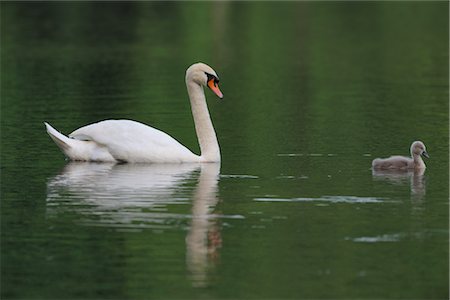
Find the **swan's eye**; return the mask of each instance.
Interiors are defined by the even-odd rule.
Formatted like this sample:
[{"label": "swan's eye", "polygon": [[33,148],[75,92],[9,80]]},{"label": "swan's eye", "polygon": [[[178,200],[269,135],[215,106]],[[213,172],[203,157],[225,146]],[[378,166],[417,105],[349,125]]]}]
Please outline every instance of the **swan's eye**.
[{"label": "swan's eye", "polygon": [[219,80],[216,76],[205,72],[205,73],[207,76],[207,85],[218,97],[222,99],[223,97],[223,95],[218,86]]},{"label": "swan's eye", "polygon": [[218,82],[219,84],[219,79],[215,76],[209,73],[205,72],[205,73],[207,76],[207,82],[208,84],[212,81],[215,87],[216,85],[217,87]]}]

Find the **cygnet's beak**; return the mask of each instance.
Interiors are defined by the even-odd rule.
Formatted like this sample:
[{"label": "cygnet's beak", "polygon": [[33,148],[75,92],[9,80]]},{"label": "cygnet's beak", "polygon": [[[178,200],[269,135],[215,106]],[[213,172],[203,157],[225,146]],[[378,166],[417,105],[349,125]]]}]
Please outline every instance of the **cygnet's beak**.
[{"label": "cygnet's beak", "polygon": [[218,83],[215,78],[211,78],[207,83],[208,87],[221,99],[223,98],[223,95],[219,88]]},{"label": "cygnet's beak", "polygon": [[425,151],[423,151],[422,153],[422,157],[423,156],[427,158],[429,158],[429,154]]}]

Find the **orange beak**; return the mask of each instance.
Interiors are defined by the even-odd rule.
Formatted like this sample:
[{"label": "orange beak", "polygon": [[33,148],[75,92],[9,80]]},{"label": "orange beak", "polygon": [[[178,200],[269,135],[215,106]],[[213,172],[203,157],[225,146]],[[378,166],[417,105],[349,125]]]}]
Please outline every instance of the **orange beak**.
[{"label": "orange beak", "polygon": [[210,89],[221,99],[223,98],[223,95],[219,88],[217,83],[213,80],[215,79],[210,79],[207,84]]}]

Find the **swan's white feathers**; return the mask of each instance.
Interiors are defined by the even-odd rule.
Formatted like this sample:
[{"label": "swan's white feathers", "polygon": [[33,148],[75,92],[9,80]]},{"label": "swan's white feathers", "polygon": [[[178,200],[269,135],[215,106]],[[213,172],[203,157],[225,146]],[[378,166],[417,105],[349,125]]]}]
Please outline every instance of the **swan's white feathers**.
[{"label": "swan's white feathers", "polygon": [[52,126],[47,123],[45,123],[46,128],[49,135],[52,139],[57,145],[64,153],[68,157],[73,160],[88,161],[95,161],[114,162],[116,161],[109,152],[105,146],[98,144],[93,141],[85,141],[69,138],[55,130]]},{"label": "swan's white feathers", "polygon": [[[200,157],[192,153],[192,152],[169,135],[159,130],[138,122],[130,120],[107,120],[82,127],[76,130],[69,135],[72,138],[85,141],[92,141],[107,148],[110,154],[118,161],[133,162],[167,162],[198,161]],[[146,150],[151,149],[151,151]]]},{"label": "swan's white feathers", "polygon": [[[90,161],[117,162],[117,161],[139,163],[169,163],[192,162],[220,162],[220,151],[213,125],[209,113],[203,88],[207,83],[207,73],[217,76],[216,72],[210,67],[202,63],[197,63],[188,68],[186,72],[186,85],[191,105],[194,122],[201,151],[201,156],[196,155],[169,135],[159,130],[138,122],[130,120],[106,120],[79,128],[70,134],[70,138],[60,133],[46,123],[47,132],[67,157],[73,160]],[[222,95],[220,91],[214,91],[221,99]]]}]

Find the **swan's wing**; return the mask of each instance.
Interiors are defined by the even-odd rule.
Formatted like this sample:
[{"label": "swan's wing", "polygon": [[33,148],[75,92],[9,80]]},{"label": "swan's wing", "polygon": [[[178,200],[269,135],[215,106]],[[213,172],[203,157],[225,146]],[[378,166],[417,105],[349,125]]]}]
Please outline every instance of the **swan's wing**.
[{"label": "swan's wing", "polygon": [[177,162],[198,161],[199,157],[166,133],[141,123],[129,120],[108,120],[85,126],[76,130],[70,134],[70,137],[81,140],[90,140],[106,147],[114,158],[119,161],[136,162]]}]

